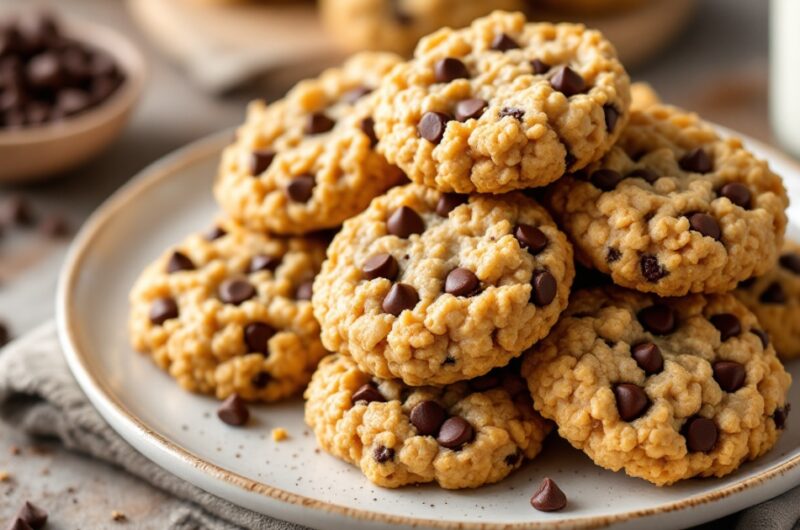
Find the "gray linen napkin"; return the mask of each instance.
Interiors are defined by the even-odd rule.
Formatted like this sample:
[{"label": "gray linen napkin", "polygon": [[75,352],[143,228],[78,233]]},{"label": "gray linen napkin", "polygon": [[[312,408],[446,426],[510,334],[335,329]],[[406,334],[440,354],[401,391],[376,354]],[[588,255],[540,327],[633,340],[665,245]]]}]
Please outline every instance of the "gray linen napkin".
[{"label": "gray linen napkin", "polygon": [[[166,527],[172,530],[232,530],[238,528],[278,530],[304,530],[300,526],[263,516],[236,506],[185,482],[152,463],[121,439],[98,414],[75,382],[62,356],[54,324],[50,321],[8,346],[0,354],[0,418],[30,435],[56,437],[68,448],[113,464],[185,502],[172,516]],[[800,487],[781,496],[730,517],[699,527],[708,530],[720,528],[787,530],[800,530]]]},{"label": "gray linen napkin", "polygon": [[300,526],[267,517],[239,507],[206,492],[169,473],[150,461],[129,445],[110,428],[92,406],[73,378],[62,355],[54,323],[48,322],[9,345],[0,354],[0,418],[30,435],[56,437],[67,448],[113,464],[148,483],[185,501],[164,523],[169,530],[232,530],[241,528],[275,530],[303,530]]}]

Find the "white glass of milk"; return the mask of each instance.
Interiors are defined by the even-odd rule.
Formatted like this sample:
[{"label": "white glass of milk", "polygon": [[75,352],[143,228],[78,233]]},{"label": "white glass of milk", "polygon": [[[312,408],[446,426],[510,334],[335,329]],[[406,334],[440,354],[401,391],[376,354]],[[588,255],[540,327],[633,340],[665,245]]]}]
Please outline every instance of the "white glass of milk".
[{"label": "white glass of milk", "polygon": [[770,12],[770,116],[773,130],[780,144],[795,156],[800,158],[800,0],[771,0]]}]

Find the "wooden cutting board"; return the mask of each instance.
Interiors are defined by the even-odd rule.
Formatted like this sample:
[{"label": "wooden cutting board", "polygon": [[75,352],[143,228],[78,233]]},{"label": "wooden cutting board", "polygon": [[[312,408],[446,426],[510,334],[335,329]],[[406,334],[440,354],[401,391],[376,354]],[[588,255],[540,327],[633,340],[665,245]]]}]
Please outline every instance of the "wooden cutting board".
[{"label": "wooden cutting board", "polygon": [[[129,9],[138,23],[157,45],[183,65],[196,81],[211,91],[223,92],[267,71],[273,84],[276,76],[284,75],[289,80],[312,74],[323,67],[340,61],[343,56],[324,31],[317,15],[314,2],[301,0],[281,2],[241,2],[201,0],[127,0]],[[642,7],[612,15],[580,18],[556,11],[536,11],[531,18],[554,21],[581,21],[604,32],[617,47],[624,63],[629,67],[645,62],[670,42],[682,29],[692,13],[695,0],[648,0]]]}]

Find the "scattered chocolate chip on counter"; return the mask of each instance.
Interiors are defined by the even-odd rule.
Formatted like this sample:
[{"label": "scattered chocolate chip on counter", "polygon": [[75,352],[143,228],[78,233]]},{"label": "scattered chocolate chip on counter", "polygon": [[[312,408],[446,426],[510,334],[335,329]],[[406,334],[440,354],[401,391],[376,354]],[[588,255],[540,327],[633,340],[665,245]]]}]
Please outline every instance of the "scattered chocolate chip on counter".
[{"label": "scattered chocolate chip on counter", "polygon": [[537,490],[531,498],[531,505],[536,509],[540,511],[551,512],[563,509],[567,503],[567,497],[554,481],[547,476],[542,482]]},{"label": "scattered chocolate chip on counter", "polygon": [[[31,528],[34,530],[39,530],[43,528],[47,522],[48,518],[48,513],[43,509],[27,500],[18,512],[14,524],[12,524],[11,528]],[[20,520],[23,524],[22,526],[16,526]]]}]

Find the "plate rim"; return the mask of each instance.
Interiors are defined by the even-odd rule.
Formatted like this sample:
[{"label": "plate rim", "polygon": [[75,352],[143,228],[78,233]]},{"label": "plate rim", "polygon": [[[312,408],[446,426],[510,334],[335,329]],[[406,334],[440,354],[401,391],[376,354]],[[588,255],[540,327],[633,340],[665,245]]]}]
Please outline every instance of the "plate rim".
[{"label": "plate rim", "polygon": [[[295,493],[248,478],[210,462],[159,433],[130,411],[99,376],[81,348],[73,311],[75,286],[79,277],[82,263],[92,248],[92,243],[107,226],[116,213],[127,206],[147,190],[167,179],[174,173],[224,148],[234,129],[229,128],[196,140],[160,158],[140,171],[110,196],[90,215],[71,244],[59,275],[56,297],[56,318],[59,340],[69,368],[90,401],[113,430],[147,458],[163,468],[160,462],[126,436],[124,430],[143,436],[142,443],[168,457],[189,465],[192,469],[227,487],[233,487],[279,502],[283,507],[310,508],[320,513],[334,514],[367,523],[373,522],[414,527],[422,526],[448,530],[511,530],[553,528],[596,528],[689,509],[700,505],[718,501],[766,483],[773,479],[800,471],[800,453],[753,476],[739,480],[725,487],[655,507],[602,516],[586,516],[552,521],[544,520],[515,523],[457,522],[397,515],[344,506]],[[800,164],[777,149],[760,141],[718,125],[712,124],[722,136],[740,136],[747,145],[754,145],[769,155],[767,161],[780,159],[781,163],[791,167],[800,175]]]}]

